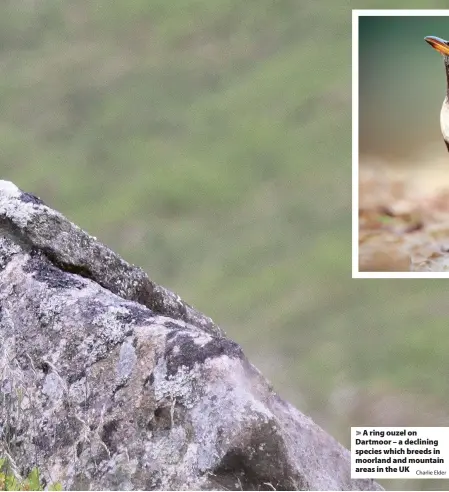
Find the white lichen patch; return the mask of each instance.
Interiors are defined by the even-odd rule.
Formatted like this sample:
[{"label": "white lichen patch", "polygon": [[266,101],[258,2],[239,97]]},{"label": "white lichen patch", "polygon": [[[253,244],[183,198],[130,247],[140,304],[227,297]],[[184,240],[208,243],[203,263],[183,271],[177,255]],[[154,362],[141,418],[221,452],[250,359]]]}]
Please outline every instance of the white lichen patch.
[{"label": "white lichen patch", "polygon": [[17,197],[20,196],[21,192],[19,188],[13,183],[9,181],[4,180],[0,180],[0,197],[3,195],[9,197],[9,198],[13,197]]},{"label": "white lichen patch", "polygon": [[154,377],[154,387],[156,400],[171,399],[169,400],[179,399],[186,408],[190,408],[193,404],[195,398],[192,380],[199,380],[196,368],[190,369],[183,366],[180,366],[175,374],[171,375],[167,373],[167,365],[165,359],[160,359],[155,368],[153,373]]},{"label": "white lichen patch", "polygon": [[70,397],[74,403],[79,405],[83,403],[85,404],[90,396],[90,391],[86,376],[81,378],[70,385],[68,393]]},{"label": "white lichen patch", "polygon": [[126,323],[121,319],[120,315],[129,315],[129,310],[121,306],[108,306],[106,310],[94,318],[93,323],[95,326],[102,326],[101,337],[111,343],[118,343],[122,341],[124,337],[124,331],[126,327]]},{"label": "white lichen patch", "polygon": [[60,400],[64,393],[65,389],[65,385],[60,376],[54,372],[50,372],[45,378],[43,383],[42,392],[49,397],[52,401]]},{"label": "white lichen patch", "polygon": [[132,341],[129,337],[122,345],[120,350],[119,359],[118,363],[116,367],[116,384],[124,384],[130,377],[132,373],[136,363],[137,358],[135,349],[132,344]]},{"label": "white lichen patch", "polygon": [[182,426],[176,426],[171,429],[169,434],[165,437],[154,441],[153,443],[149,442],[146,451],[149,459],[157,460],[169,465],[177,465],[183,457],[184,452],[183,449],[186,445],[187,441],[187,436],[185,430]]},{"label": "white lichen patch", "polygon": [[[35,212],[35,205],[32,203],[25,203],[19,200],[22,193],[20,189],[15,185],[8,181],[0,181],[0,215],[3,215],[12,220],[15,224],[21,228],[27,226]],[[6,234],[9,231],[5,231]]]},{"label": "white lichen patch", "polygon": [[20,246],[10,239],[4,236],[0,238],[0,251],[3,253],[0,256],[0,268],[4,268],[7,262],[6,259],[10,258],[14,255],[20,253],[22,250]]},{"label": "white lichen patch", "polygon": [[211,342],[212,338],[212,337],[204,332],[199,331],[192,336],[192,340],[196,346],[202,347]]}]

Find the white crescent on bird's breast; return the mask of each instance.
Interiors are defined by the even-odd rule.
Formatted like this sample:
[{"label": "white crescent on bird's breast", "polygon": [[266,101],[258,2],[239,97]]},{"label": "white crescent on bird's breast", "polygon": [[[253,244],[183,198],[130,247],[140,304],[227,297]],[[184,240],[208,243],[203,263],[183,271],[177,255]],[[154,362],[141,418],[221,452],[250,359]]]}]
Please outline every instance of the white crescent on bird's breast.
[{"label": "white crescent on bird's breast", "polygon": [[440,122],[442,134],[445,141],[449,142],[449,104],[447,96],[445,97],[441,110],[440,117]]}]

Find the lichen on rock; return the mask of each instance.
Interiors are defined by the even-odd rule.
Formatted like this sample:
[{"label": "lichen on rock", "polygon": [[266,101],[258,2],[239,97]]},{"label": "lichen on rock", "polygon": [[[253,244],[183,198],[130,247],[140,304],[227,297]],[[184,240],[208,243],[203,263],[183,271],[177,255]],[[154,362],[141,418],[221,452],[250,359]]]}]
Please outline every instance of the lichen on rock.
[{"label": "lichen on rock", "polygon": [[7,453],[18,473],[24,476],[37,466],[45,485],[60,482],[64,489],[166,490],[379,490],[377,483],[367,480],[350,480],[349,452],[299,411],[279,397],[257,369],[248,362],[238,344],[230,340],[211,319],[195,310],[176,295],[154,283],[140,268],[131,265],[31,194],[24,193],[11,183],[0,181],[0,456]]}]

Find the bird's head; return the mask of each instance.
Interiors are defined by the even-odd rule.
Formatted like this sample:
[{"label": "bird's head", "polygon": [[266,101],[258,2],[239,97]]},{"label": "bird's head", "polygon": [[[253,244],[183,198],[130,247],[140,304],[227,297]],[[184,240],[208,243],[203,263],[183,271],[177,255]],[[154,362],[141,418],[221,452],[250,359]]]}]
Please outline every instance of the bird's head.
[{"label": "bird's head", "polygon": [[434,36],[427,36],[423,39],[428,43],[437,51],[441,54],[443,55],[445,63],[449,65],[449,41],[447,41],[441,38]]}]

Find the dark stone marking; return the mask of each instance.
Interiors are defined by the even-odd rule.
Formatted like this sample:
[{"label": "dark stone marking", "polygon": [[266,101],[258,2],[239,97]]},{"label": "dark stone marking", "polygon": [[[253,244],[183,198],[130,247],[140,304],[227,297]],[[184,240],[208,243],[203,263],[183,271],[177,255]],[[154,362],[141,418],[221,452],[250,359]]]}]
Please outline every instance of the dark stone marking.
[{"label": "dark stone marking", "polygon": [[51,442],[50,437],[47,433],[42,433],[37,436],[32,437],[32,444],[34,444],[38,449],[45,450],[46,450],[49,454],[50,450],[54,449],[53,443]]},{"label": "dark stone marking", "polygon": [[28,203],[32,203],[38,205],[47,205],[40,198],[31,193],[27,192],[22,192],[19,198],[21,202]]},{"label": "dark stone marking", "polygon": [[154,374],[152,373],[146,377],[143,383],[143,387],[146,389],[151,388],[154,382]]},{"label": "dark stone marking", "polygon": [[283,446],[281,439],[273,429],[273,421],[263,424],[259,433],[256,429],[246,442],[242,442],[238,447],[230,449],[213,471],[214,480],[227,490],[277,490],[281,491],[292,490],[311,490],[307,483],[295,484],[291,478],[294,474],[289,464],[284,461]]},{"label": "dark stone marking", "polygon": [[0,272],[4,269],[13,258],[16,254],[20,254],[22,251],[17,249],[17,244],[9,238],[3,236],[3,240],[0,244]]},{"label": "dark stone marking", "polygon": [[6,423],[5,428],[3,431],[3,436],[4,442],[13,442],[17,439],[15,439],[18,434],[18,432],[17,427],[10,423]]},{"label": "dark stone marking", "polygon": [[84,377],[86,376],[86,372],[85,368],[80,371],[81,372],[76,373],[72,373],[68,375],[67,380],[68,385],[71,385],[76,382],[80,380]]},{"label": "dark stone marking", "polygon": [[46,256],[49,261],[59,269],[66,272],[70,273],[75,274],[93,281],[99,283],[94,277],[89,269],[89,268],[79,265],[75,265],[71,264],[61,261],[55,253],[49,248],[45,248],[41,247],[40,250]]},{"label": "dark stone marking", "polygon": [[82,307],[85,314],[85,319],[94,319],[98,316],[103,314],[106,310],[105,305],[100,302],[95,298],[86,298],[83,302]]},{"label": "dark stone marking", "polygon": [[153,486],[153,481],[150,481],[149,484],[148,488],[146,487],[145,486],[144,490],[160,490],[162,487],[162,482],[161,478],[156,478],[158,479],[154,480],[154,484]]},{"label": "dark stone marking", "polygon": [[123,307],[128,310],[128,313],[117,313],[116,318],[121,321],[125,324],[143,325],[148,323],[154,319],[155,315],[150,309],[142,305],[137,304],[133,302],[127,302],[122,304]]},{"label": "dark stone marking", "polygon": [[[176,323],[172,321],[165,321],[164,324],[164,326],[172,330],[177,331],[181,330],[185,330],[185,327],[183,327]],[[175,335],[172,331],[169,336],[175,336]]]},{"label": "dark stone marking", "polygon": [[67,418],[57,422],[54,435],[55,435],[55,442],[54,446],[51,446],[50,449],[61,448],[64,446],[71,446],[79,435],[81,428],[82,424],[75,417],[71,416],[67,416]]},{"label": "dark stone marking", "polygon": [[83,447],[84,447],[82,442],[81,441],[77,443],[76,448],[76,457],[78,458],[80,457],[82,452],[83,452]]},{"label": "dark stone marking", "polygon": [[33,278],[39,282],[45,283],[50,288],[57,288],[62,289],[75,288],[80,289],[84,288],[84,283],[82,282],[74,276],[62,271],[57,268],[39,251],[35,249],[31,252],[30,257],[26,264],[24,265],[23,269],[25,273],[32,273]]},{"label": "dark stone marking", "polygon": [[[226,355],[231,358],[244,358],[241,347],[233,341],[223,337],[214,337],[211,341],[204,345],[197,345],[192,337],[184,334],[180,334],[172,331],[167,337],[167,345],[165,353],[167,364],[167,371],[168,375],[175,375],[181,365],[191,370],[196,363],[203,363],[205,360],[218,357],[222,355]],[[179,351],[174,353],[175,346],[179,346]]]},{"label": "dark stone marking", "polygon": [[125,387],[127,386],[128,380],[126,380],[121,382],[113,389],[112,396],[115,400],[116,393]]},{"label": "dark stone marking", "polygon": [[151,431],[158,430],[170,430],[172,426],[172,422],[171,407],[167,406],[161,406],[155,409],[153,418],[147,423],[147,429]]},{"label": "dark stone marking", "polygon": [[118,420],[112,420],[104,425],[101,436],[102,441],[105,443],[111,453],[116,452],[117,448],[116,444],[114,442],[114,435],[118,429]]},{"label": "dark stone marking", "polygon": [[51,367],[50,366],[47,362],[42,362],[40,365],[40,367],[44,374],[47,375],[50,371]]}]

